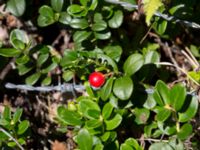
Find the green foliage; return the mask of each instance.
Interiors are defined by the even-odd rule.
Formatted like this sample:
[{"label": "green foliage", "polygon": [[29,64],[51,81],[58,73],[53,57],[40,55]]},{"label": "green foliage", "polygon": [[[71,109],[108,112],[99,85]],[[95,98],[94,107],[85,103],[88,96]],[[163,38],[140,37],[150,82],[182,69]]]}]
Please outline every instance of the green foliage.
[{"label": "green foliage", "polygon": [[158,8],[162,6],[162,1],[160,0],[144,0],[144,10],[146,14],[146,21],[147,25],[150,25],[150,21],[155,12],[159,9]]},{"label": "green foliage", "polygon": [[[84,95],[74,98],[73,102],[68,102],[66,107],[64,103],[57,108],[56,122],[60,125],[66,127],[70,127],[73,131],[73,140],[77,145],[77,149],[84,150],[110,150],[140,150],[144,149],[155,150],[159,149],[168,150],[178,149],[183,150],[185,141],[190,139],[194,128],[191,122],[197,113],[199,107],[198,97],[187,93],[189,88],[179,83],[169,88],[165,81],[170,81],[167,75],[170,75],[170,69],[166,70],[159,65],[161,60],[167,59],[161,56],[161,49],[165,49],[166,45],[161,42],[173,39],[173,35],[169,34],[169,30],[175,31],[181,27],[176,28],[177,24],[164,20],[159,17],[152,18],[157,11],[178,15],[182,9],[182,5],[171,2],[167,6],[168,1],[154,0],[144,0],[143,4],[146,17],[146,23],[149,27],[151,20],[154,20],[149,30],[140,17],[140,9],[137,14],[131,8],[126,11],[121,7],[103,1],[93,0],[68,1],[60,0],[52,0],[48,3],[44,2],[38,10],[37,24],[39,27],[56,26],[70,32],[70,42],[73,41],[73,47],[62,51],[58,48],[49,45],[41,44],[35,44],[31,38],[26,32],[21,29],[12,29],[9,40],[10,46],[6,47],[0,46],[0,55],[4,57],[15,57],[15,64],[19,75],[25,76],[25,82],[29,85],[42,84],[43,86],[50,85],[53,79],[51,75],[55,74],[56,70],[60,70],[59,76],[62,77],[62,82],[71,82],[71,80],[79,82],[85,86]],[[18,108],[13,115],[7,106],[1,116],[0,126],[14,136],[22,146],[25,142],[24,137],[30,123],[27,120],[21,121],[22,110]],[[8,0],[6,7],[8,11],[17,16],[21,16],[25,11],[25,1]],[[88,81],[89,74],[95,71],[102,72],[105,76],[106,80],[103,86],[98,89],[91,87]],[[182,69],[187,76],[194,81],[200,84],[200,76],[198,68],[194,69],[188,72]],[[2,132],[0,132],[0,144],[11,146],[17,146]],[[198,46],[191,45],[190,50],[195,57],[200,57]],[[143,147],[138,139],[143,138],[145,143],[149,141],[147,147]],[[136,5],[136,0],[124,0],[124,2],[129,2]],[[180,16],[184,17],[185,12]],[[178,40],[176,33],[173,33]],[[151,34],[150,39],[147,34]]]},{"label": "green foliage", "polygon": [[[29,121],[27,120],[23,120],[22,122],[21,118],[23,110],[21,108],[17,108],[15,112],[13,113],[12,114],[11,109],[9,106],[5,106],[2,114],[0,114],[0,147],[7,147],[14,148],[18,148],[18,144],[22,145],[26,144],[27,132],[30,125]],[[13,138],[16,140],[16,141],[13,141],[12,137]],[[17,140],[18,143],[17,143],[16,143]]]},{"label": "green foliage", "polygon": [[6,4],[6,7],[7,11],[11,12],[13,14],[18,17],[22,15],[23,15],[24,11],[25,13],[26,1],[24,0],[8,0]]}]

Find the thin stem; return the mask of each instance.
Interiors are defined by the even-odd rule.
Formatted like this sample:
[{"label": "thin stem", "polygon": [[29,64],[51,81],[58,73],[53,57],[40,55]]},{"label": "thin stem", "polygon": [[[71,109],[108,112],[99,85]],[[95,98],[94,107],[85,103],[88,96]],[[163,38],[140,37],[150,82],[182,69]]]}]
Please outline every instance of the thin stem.
[{"label": "thin stem", "polygon": [[191,52],[189,48],[187,47],[185,47],[185,49],[193,60],[198,67],[199,67],[199,63],[192,53]]},{"label": "thin stem", "polygon": [[182,49],[181,53],[189,60],[193,67],[194,66],[196,68],[198,68],[198,66],[194,60],[184,51]]},{"label": "thin stem", "polygon": [[186,75],[187,75],[187,77],[197,85],[200,86],[200,84],[191,77],[189,76],[187,72],[183,69],[179,67],[174,65],[174,64],[167,62],[159,62],[157,63],[153,63],[157,65],[171,66],[175,67],[176,68]]},{"label": "thin stem", "polygon": [[14,137],[8,132],[2,128],[0,126],[0,131],[1,131],[5,134],[12,140],[14,141],[21,150],[25,150],[24,149]]},{"label": "thin stem", "polygon": [[160,141],[164,142],[168,142],[168,140],[164,140],[156,139],[149,138],[145,139],[136,139],[140,141],[142,140],[147,141],[149,141],[152,142],[150,141],[155,142],[160,142]]}]

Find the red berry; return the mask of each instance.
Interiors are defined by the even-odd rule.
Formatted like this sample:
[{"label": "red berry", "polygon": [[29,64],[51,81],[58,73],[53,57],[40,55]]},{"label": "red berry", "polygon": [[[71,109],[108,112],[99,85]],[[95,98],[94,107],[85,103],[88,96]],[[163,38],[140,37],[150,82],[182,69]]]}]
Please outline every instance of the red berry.
[{"label": "red berry", "polygon": [[92,87],[97,88],[101,87],[104,83],[105,82],[105,78],[103,74],[100,72],[94,72],[90,74],[89,78],[89,82]]}]

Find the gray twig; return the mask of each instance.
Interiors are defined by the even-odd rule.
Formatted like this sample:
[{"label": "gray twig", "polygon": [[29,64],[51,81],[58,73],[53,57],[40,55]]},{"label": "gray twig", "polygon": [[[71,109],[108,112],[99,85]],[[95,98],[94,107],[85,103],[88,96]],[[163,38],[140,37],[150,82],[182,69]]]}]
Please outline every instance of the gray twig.
[{"label": "gray twig", "polygon": [[[174,16],[170,16],[166,14],[162,14],[162,13],[157,11],[154,15],[158,17],[160,17],[168,21],[173,21],[177,23],[180,23],[192,28],[199,29],[200,29],[200,25],[194,22],[186,21],[188,20],[183,20],[179,19]],[[125,2],[118,0],[105,0],[106,2],[114,4],[120,5],[126,9],[138,9],[138,5],[131,4],[127,2]]]},{"label": "gray twig", "polygon": [[16,139],[8,132],[4,129],[0,127],[0,131],[7,135],[12,141],[14,141],[21,150],[25,150],[24,149]]}]

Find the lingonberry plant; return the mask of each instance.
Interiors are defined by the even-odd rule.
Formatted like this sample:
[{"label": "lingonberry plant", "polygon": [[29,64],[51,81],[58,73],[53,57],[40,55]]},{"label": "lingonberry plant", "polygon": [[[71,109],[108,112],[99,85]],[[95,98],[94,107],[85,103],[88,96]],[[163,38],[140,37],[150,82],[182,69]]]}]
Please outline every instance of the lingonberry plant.
[{"label": "lingonberry plant", "polygon": [[[182,30],[181,26],[190,25],[188,21],[183,21],[194,15],[198,18],[196,6],[200,6],[200,3],[194,0],[190,2],[151,0],[144,0],[143,2],[132,0],[114,1],[116,0],[83,0],[77,1],[52,0],[47,2],[43,2],[38,9],[37,24],[41,30],[54,25],[60,29],[66,31],[64,37],[63,41],[69,44],[58,48],[54,44],[50,45],[38,42],[23,29],[13,29],[10,33],[10,43],[9,47],[3,46],[0,49],[0,55],[6,57],[14,57],[16,67],[19,75],[25,77],[25,83],[28,85],[40,84],[44,86],[50,85],[53,81],[53,76],[62,76],[62,82],[77,83],[83,84],[85,88],[81,95],[65,103],[58,106],[55,120],[62,132],[72,131],[72,137],[77,149],[84,150],[142,150],[144,149],[155,150],[161,149],[166,150],[183,150],[189,147],[198,147],[198,142],[196,138],[198,130],[196,127],[198,120],[194,121],[198,111],[198,96],[191,92],[200,84],[199,65],[197,60],[200,56],[198,51],[198,47],[191,44],[182,42],[179,36],[184,33],[184,39],[189,33],[189,28],[185,27]],[[26,5],[24,0],[9,0],[6,4],[7,10],[16,16],[22,16],[25,12]],[[168,15],[158,16],[162,13],[166,13],[176,16],[175,18],[180,18],[179,21],[167,19]],[[24,132],[28,125],[28,122],[25,123],[21,122],[18,127]],[[0,127],[7,123],[5,120],[0,120]],[[10,132],[15,129],[8,127]],[[5,134],[0,130],[0,135]],[[50,36],[51,30],[47,36]],[[157,14],[157,17],[152,15]]]}]

